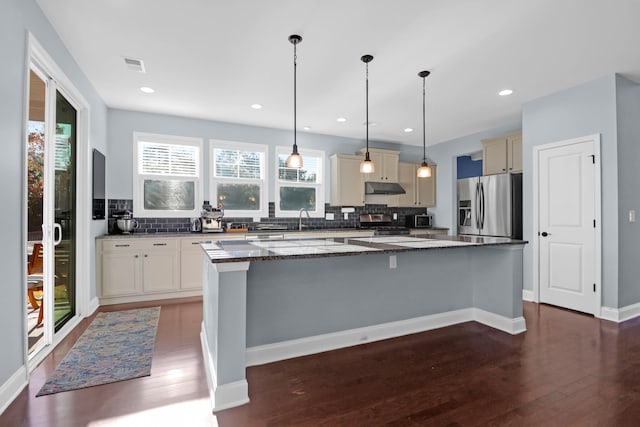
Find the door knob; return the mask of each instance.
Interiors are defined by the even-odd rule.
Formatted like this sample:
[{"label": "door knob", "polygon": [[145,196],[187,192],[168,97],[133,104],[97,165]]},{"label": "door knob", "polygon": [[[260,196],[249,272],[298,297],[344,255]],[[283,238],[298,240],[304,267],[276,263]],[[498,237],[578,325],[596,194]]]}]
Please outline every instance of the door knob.
[{"label": "door knob", "polygon": [[542,232],[541,235],[542,237],[546,237],[552,233]]}]

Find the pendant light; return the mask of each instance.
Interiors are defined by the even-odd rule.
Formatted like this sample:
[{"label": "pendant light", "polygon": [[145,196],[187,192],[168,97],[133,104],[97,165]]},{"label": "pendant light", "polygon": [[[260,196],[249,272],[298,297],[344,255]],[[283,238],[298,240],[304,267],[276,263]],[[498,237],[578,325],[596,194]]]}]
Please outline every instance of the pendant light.
[{"label": "pendant light", "polygon": [[373,60],[373,56],[369,55],[365,55],[360,58],[365,63],[366,71],[366,135],[366,148],[365,159],[361,162],[360,167],[360,172],[368,174],[375,172],[375,166],[370,157],[368,144],[369,140],[369,128],[368,105],[368,94],[369,90],[368,79],[368,63]]},{"label": "pendant light", "polygon": [[298,152],[297,142],[296,137],[297,125],[296,106],[296,78],[297,62],[296,48],[297,44],[302,41],[302,37],[298,35],[290,35],[288,39],[294,46],[294,54],[293,58],[294,68],[294,121],[293,134],[294,138],[293,149],[291,155],[287,158],[286,163],[287,167],[291,168],[295,168],[300,169],[303,165],[303,161],[302,157]]},{"label": "pendant light", "polygon": [[422,71],[417,74],[423,79],[423,160],[421,166],[417,170],[417,178],[428,178],[432,176],[432,171],[426,160],[426,119],[425,96],[425,85],[426,77],[430,75],[430,71]]}]

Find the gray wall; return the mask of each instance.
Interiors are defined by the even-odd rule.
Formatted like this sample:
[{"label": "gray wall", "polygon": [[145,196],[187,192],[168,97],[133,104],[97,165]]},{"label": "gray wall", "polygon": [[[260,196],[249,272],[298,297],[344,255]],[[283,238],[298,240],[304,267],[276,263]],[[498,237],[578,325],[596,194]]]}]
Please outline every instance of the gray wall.
[{"label": "gray wall", "polygon": [[[109,157],[107,165],[108,199],[131,199],[133,192],[133,131],[203,138],[204,178],[204,199],[208,201],[209,183],[209,172],[208,167],[209,149],[208,145],[209,139],[216,139],[269,145],[269,161],[267,173],[271,177],[275,176],[274,158],[276,145],[290,147],[293,142],[293,135],[291,130],[276,129],[156,114],[113,109],[108,110]],[[329,202],[329,156],[335,153],[353,154],[359,149],[365,146],[365,140],[301,132],[297,132],[297,143],[303,155],[305,148],[324,150],[327,157],[325,161],[326,191],[326,202]],[[421,162],[421,147],[370,141],[369,147],[401,150],[400,161]],[[274,186],[270,184],[268,193],[269,201],[274,201]]]},{"label": "gray wall", "polygon": [[640,264],[637,259],[640,251],[640,222],[629,223],[628,218],[629,209],[640,213],[640,194],[638,190],[640,179],[640,85],[618,75],[616,81],[617,124],[618,142],[618,221],[619,291],[619,308],[640,302]]},{"label": "gray wall", "polygon": [[[521,281],[521,246],[508,246],[456,247],[385,254],[368,254],[305,259],[251,262],[247,275],[247,347],[251,347],[408,319],[467,308],[476,307],[509,318],[522,317]],[[397,268],[389,269],[389,256],[397,256]]]},{"label": "gray wall", "polygon": [[[0,270],[3,274],[2,287],[3,308],[0,312],[0,342],[2,346],[2,355],[0,359],[0,385],[4,384],[23,364],[25,355],[23,351],[24,329],[23,308],[27,302],[22,290],[23,270],[26,260],[26,251],[23,232],[26,228],[23,205],[24,177],[23,165],[25,133],[23,127],[25,111],[25,85],[27,73],[25,66],[27,51],[26,35],[29,30],[91,104],[90,139],[91,148],[95,147],[106,151],[106,108],[38,7],[34,0],[4,0],[1,7],[0,20],[0,56],[2,64],[0,68],[0,139],[2,146],[2,155],[0,159],[0,181],[4,183],[1,194],[4,205],[0,212],[0,223],[4,224],[0,260]],[[95,265],[93,243],[91,249],[91,284],[79,282],[79,286],[90,286],[90,294],[95,297],[94,263]],[[91,223],[91,236],[104,233],[106,226],[104,221]]]},{"label": "gray wall", "polygon": [[[603,306],[618,307],[618,165],[616,115],[616,76],[612,74],[578,86],[570,88],[524,104],[522,117],[523,131],[523,232],[525,240],[533,240],[536,229],[533,219],[533,147],[544,144],[595,134],[601,134],[602,229],[602,266]],[[533,290],[532,245],[526,245],[524,252],[524,289]]]}]

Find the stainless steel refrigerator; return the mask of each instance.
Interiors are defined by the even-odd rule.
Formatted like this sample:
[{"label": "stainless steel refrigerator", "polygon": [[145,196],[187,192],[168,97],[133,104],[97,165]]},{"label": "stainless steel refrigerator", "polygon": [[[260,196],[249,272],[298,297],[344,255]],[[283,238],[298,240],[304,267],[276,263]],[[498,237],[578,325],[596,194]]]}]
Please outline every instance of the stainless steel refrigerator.
[{"label": "stainless steel refrigerator", "polygon": [[458,234],[493,236],[522,239],[522,174],[498,174],[457,180]]}]

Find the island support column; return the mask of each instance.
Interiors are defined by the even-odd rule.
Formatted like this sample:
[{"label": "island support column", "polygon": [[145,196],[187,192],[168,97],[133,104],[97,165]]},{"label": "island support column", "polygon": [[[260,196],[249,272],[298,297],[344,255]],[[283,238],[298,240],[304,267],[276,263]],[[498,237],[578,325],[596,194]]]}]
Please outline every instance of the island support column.
[{"label": "island support column", "polygon": [[203,318],[201,340],[205,366],[213,412],[245,404],[249,401],[245,369],[246,337],[246,299],[248,262],[220,263],[212,263],[207,255],[203,255]]}]

